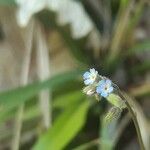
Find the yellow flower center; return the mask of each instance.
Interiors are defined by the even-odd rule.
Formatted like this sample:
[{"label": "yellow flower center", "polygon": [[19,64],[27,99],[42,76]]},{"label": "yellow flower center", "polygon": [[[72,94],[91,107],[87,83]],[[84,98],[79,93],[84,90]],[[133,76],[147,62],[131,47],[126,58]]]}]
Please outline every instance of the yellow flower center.
[{"label": "yellow flower center", "polygon": [[91,79],[94,80],[95,78],[94,74],[93,76],[92,74]]}]

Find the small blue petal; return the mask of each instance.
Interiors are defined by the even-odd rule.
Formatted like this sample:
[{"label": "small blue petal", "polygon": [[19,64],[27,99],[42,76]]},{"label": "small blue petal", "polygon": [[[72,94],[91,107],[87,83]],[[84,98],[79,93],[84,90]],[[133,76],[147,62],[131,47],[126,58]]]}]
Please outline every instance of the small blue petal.
[{"label": "small blue petal", "polygon": [[100,80],[102,81],[99,81],[98,85],[101,87],[105,86],[105,80]]},{"label": "small blue petal", "polygon": [[108,95],[108,93],[107,92],[103,92],[102,91],[101,96],[106,98]]},{"label": "small blue petal", "polygon": [[109,87],[108,92],[111,93],[113,91],[113,87],[111,87],[113,86]]},{"label": "small blue petal", "polygon": [[86,79],[90,77],[90,72],[86,72],[83,74],[83,78]]},{"label": "small blue petal", "polygon": [[[96,89],[96,92],[101,95],[101,96],[106,98],[113,90],[113,87],[110,85],[112,84],[111,80],[107,79],[102,79],[104,80],[99,81],[98,85]],[[106,89],[107,86],[107,91]]]},{"label": "small blue petal", "polygon": [[84,81],[85,85],[87,85],[91,84],[91,80],[89,79],[88,79]]},{"label": "small blue petal", "polygon": [[96,88],[96,92],[98,93],[101,93],[103,89],[99,86]]},{"label": "small blue petal", "polygon": [[111,86],[111,80],[107,79],[106,80],[106,84],[110,86]]}]

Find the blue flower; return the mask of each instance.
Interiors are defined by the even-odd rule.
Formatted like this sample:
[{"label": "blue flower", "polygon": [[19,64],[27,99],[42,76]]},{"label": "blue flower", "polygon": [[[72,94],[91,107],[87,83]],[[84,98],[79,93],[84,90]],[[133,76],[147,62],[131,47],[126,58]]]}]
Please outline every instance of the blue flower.
[{"label": "blue flower", "polygon": [[107,79],[102,79],[104,80],[99,81],[98,85],[96,89],[96,92],[101,95],[101,96],[106,98],[112,91],[113,93],[113,88],[111,80]]},{"label": "blue flower", "polygon": [[85,72],[83,75],[83,77],[85,85],[88,85],[93,84],[96,79],[98,72],[93,68],[94,69],[90,69],[90,71]]}]

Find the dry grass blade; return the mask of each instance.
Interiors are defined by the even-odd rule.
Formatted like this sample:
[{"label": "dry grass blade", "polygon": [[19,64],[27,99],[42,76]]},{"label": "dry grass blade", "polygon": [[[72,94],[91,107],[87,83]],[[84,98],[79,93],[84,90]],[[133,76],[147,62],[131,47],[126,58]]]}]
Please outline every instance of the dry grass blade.
[{"label": "dry grass blade", "polygon": [[114,27],[113,37],[112,40],[110,48],[110,57],[109,59],[110,61],[114,59],[118,54],[120,49],[120,47],[122,43],[122,39],[124,34],[125,34],[126,28],[127,28],[130,17],[130,15],[134,5],[134,1],[132,0],[128,2],[128,7],[124,8],[121,8],[118,15],[115,26]]},{"label": "dry grass blade", "polygon": [[[35,35],[36,49],[37,57],[36,55],[37,61],[37,67],[38,77],[40,80],[44,80],[47,79],[50,75],[50,68],[48,48],[47,45],[43,30],[39,23],[36,23],[36,30]],[[50,95],[49,91],[45,90],[43,92],[42,90],[39,96],[40,101],[40,105],[43,117],[44,125],[44,126],[46,129],[50,127],[48,126],[51,126],[51,120],[52,116],[51,113],[51,106]]]},{"label": "dry grass blade", "polygon": [[[29,71],[31,58],[32,47],[33,31],[33,27],[34,25],[32,21],[31,23],[31,27],[29,24],[29,28],[28,26],[27,31],[25,30],[24,36],[25,34],[24,40],[25,46],[24,51],[25,49],[25,53],[23,61],[21,74],[20,81],[20,85],[26,85],[28,82]],[[14,150],[18,150],[19,148],[20,139],[22,126],[23,117],[24,109],[24,104],[20,105],[22,106],[19,106],[17,113],[14,129],[14,137],[12,141],[12,145],[11,149]]]},{"label": "dry grass blade", "polygon": [[[31,53],[33,24],[32,22],[30,27],[24,30],[19,29],[15,21],[15,15],[13,10],[11,9],[1,9],[0,14],[0,18],[4,33],[5,37],[4,42],[3,42],[5,46],[5,54],[9,52],[9,58],[7,55],[7,59],[4,63],[6,67],[6,63],[8,64],[7,68],[4,69],[12,70],[14,71],[9,71],[7,76],[3,79],[6,85],[6,82],[11,76],[11,79],[9,83],[7,88],[13,88],[19,85],[23,85],[27,84],[28,78],[29,69]],[[16,150],[19,149],[20,137],[22,125],[23,110],[24,106],[23,105],[18,108],[18,109],[15,120],[12,143],[11,148],[12,150]]]},{"label": "dry grass blade", "polygon": [[137,131],[138,137],[140,144],[142,150],[149,150],[150,146],[149,140],[150,142],[150,135],[146,132],[149,130],[148,125],[148,121],[147,121],[141,108],[135,100],[127,95],[126,93],[119,92],[120,96],[124,99],[126,100],[126,104],[129,110],[135,125]]},{"label": "dry grass blade", "polygon": [[129,90],[129,94],[130,92],[132,96],[133,95],[135,97],[142,97],[144,95],[149,95],[150,93],[150,84],[148,83],[146,83],[144,84],[134,88],[132,88]]}]

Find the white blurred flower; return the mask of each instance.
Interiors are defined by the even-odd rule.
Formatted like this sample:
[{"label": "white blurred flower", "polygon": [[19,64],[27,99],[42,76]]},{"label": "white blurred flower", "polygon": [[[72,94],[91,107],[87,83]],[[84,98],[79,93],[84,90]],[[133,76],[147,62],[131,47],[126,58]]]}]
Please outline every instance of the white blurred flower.
[{"label": "white blurred flower", "polygon": [[18,23],[21,27],[25,27],[28,23],[33,14],[34,14],[40,11],[45,8],[49,9],[56,12],[57,14],[57,20],[60,25],[63,25],[70,24],[72,33],[72,36],[75,38],[80,38],[88,34],[93,29],[93,25],[90,19],[86,13],[81,3],[77,1],[69,0],[16,0],[17,3],[19,7],[18,10],[17,15],[17,19]]},{"label": "white blurred flower", "polygon": [[71,26],[72,34],[74,38],[80,38],[86,35],[92,30],[93,26],[92,22],[91,21],[88,16],[84,10],[84,9],[80,2],[78,2],[70,0],[63,0],[63,1],[60,8],[59,7],[58,18],[58,22],[63,25],[68,23],[69,24],[70,22]]},{"label": "white blurred flower", "polygon": [[53,11],[58,11],[61,6],[66,0],[45,0],[47,1],[47,5],[48,9],[52,10]]},{"label": "white blurred flower", "polygon": [[19,7],[17,14],[17,21],[20,26],[23,27],[27,26],[28,23],[33,14],[38,12],[42,10],[45,6],[46,5],[46,1],[44,0],[16,0],[17,3]]}]

